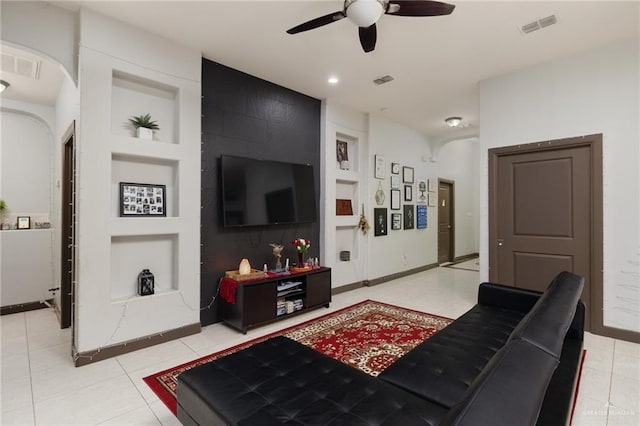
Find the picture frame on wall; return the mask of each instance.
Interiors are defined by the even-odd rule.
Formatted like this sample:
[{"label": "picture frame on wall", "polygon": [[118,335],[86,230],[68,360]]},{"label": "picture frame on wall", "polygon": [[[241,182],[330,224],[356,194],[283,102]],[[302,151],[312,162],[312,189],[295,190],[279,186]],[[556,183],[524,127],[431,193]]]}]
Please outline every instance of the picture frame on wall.
[{"label": "picture frame on wall", "polygon": [[392,213],[392,230],[400,230],[402,226],[402,214],[400,213]]},{"label": "picture frame on wall", "polygon": [[414,183],[414,169],[411,167],[404,166],[402,170],[403,170],[403,182],[406,183]]},{"label": "picture frame on wall", "polygon": [[416,228],[419,229],[423,229],[427,228],[427,206],[424,204],[420,204],[416,205]]},{"label": "picture frame on wall", "polygon": [[166,217],[166,185],[161,185],[140,183],[120,182],[120,217]]},{"label": "picture frame on wall", "polygon": [[383,236],[387,235],[387,208],[374,208],[374,236]]},{"label": "picture frame on wall", "polygon": [[413,199],[413,186],[411,185],[405,185],[404,188],[404,201],[412,201]]},{"label": "picture frame on wall", "polygon": [[341,170],[349,170],[348,147],[348,142],[340,140],[336,140],[336,158],[338,166]]},{"label": "picture frame on wall", "polygon": [[414,206],[411,204],[407,204],[403,206],[403,221],[404,229],[407,230],[414,229]]},{"label": "picture frame on wall", "polygon": [[17,229],[22,230],[31,228],[31,220],[30,216],[18,216],[17,219]]},{"label": "picture frame on wall", "polygon": [[417,184],[417,192],[416,197],[417,201],[423,203],[427,203],[427,182],[424,180],[418,179]]},{"label": "picture frame on wall", "polygon": [[391,173],[395,175],[398,175],[400,171],[400,167],[399,163],[391,163]]},{"label": "picture frame on wall", "polygon": [[431,207],[437,207],[437,195],[435,194],[430,193],[429,195],[428,193],[428,206]]},{"label": "picture frame on wall", "polygon": [[392,175],[390,178],[391,185],[391,189],[400,189],[400,178],[401,177]]},{"label": "picture frame on wall", "polygon": [[427,180],[428,192],[436,192],[437,188],[437,183],[435,179],[429,179]]},{"label": "picture frame on wall", "polygon": [[400,190],[398,189],[392,189],[391,192],[391,197],[390,206],[391,210],[400,210],[401,206],[400,194]]},{"label": "picture frame on wall", "polygon": [[341,163],[343,161],[348,161],[348,143],[345,141],[337,140],[336,143],[336,158],[338,163]]},{"label": "picture frame on wall", "polygon": [[376,154],[374,157],[374,177],[378,179],[384,179],[385,177],[385,172],[386,162],[384,157]]}]

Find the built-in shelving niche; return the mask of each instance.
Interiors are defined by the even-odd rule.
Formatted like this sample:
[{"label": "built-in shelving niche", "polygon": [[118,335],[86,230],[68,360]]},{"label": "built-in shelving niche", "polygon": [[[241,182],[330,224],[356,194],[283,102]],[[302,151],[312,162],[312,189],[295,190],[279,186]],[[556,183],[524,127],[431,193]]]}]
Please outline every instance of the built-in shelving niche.
[{"label": "built-in shelving niche", "polygon": [[[179,217],[179,196],[178,173],[179,161],[149,157],[143,157],[125,154],[117,154],[113,153],[111,162],[112,170],[111,177],[112,175],[112,206],[111,211],[114,218],[119,217],[120,202],[119,193],[119,184],[122,182],[162,185],[166,185],[166,217]],[[126,220],[148,220],[149,218],[126,218]]]},{"label": "built-in shelving niche", "polygon": [[113,69],[112,82],[111,129],[112,135],[134,137],[136,133],[127,120],[132,116],[151,114],[152,119],[157,122],[160,129],[155,131],[153,140],[157,142],[172,143],[178,143],[179,139],[178,110],[178,89],[162,83],[126,73]]},{"label": "built-in shelving niche", "polygon": [[134,297],[154,297],[152,296],[137,296],[137,276],[144,269],[148,269],[154,274],[155,286],[155,294],[159,295],[178,290],[179,269],[178,264],[178,245],[179,239],[178,234],[160,234],[162,235],[111,236],[111,259],[110,276],[111,302],[120,302],[128,300]]},{"label": "built-in shelving niche", "polygon": [[[359,152],[358,139],[352,136],[347,135],[343,133],[336,132],[336,169],[344,171],[349,171],[352,173],[357,174],[359,171]],[[341,165],[338,159],[338,143],[346,143],[347,147],[347,151],[346,153],[348,161],[348,165],[346,170],[341,169]]]},{"label": "built-in shelving niche", "polygon": [[341,264],[345,262],[340,260],[340,251],[350,251],[350,260],[356,260],[359,258],[358,245],[358,241],[357,241],[359,229],[352,226],[346,226],[342,227],[336,227],[336,261]]}]

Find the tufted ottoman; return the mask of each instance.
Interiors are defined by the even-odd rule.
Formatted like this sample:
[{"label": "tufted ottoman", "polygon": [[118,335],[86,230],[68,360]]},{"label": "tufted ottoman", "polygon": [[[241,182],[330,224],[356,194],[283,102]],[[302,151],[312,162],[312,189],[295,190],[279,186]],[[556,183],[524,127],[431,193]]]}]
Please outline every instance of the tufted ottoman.
[{"label": "tufted ottoman", "polygon": [[250,425],[288,424],[293,425],[311,424],[334,425],[437,425],[447,412],[447,408],[412,395],[292,340],[281,336],[272,338],[246,349],[182,373],[179,377],[177,390],[178,418],[184,425],[213,425],[217,424]]}]

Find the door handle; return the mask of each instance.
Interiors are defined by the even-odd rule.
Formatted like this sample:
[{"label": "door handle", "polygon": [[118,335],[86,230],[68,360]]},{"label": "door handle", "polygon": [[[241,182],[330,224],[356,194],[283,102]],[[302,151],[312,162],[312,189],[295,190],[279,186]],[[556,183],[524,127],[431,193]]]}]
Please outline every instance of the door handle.
[{"label": "door handle", "polygon": [[502,246],[504,244],[504,240],[502,239],[497,239],[497,244],[498,246]]}]

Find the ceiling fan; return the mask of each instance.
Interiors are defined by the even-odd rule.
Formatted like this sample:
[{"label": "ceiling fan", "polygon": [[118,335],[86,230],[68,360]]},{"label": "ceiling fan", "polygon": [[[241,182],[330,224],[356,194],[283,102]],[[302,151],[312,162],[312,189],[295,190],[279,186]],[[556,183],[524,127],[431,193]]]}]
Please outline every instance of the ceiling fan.
[{"label": "ceiling fan", "polygon": [[294,34],[310,30],[347,18],[359,27],[359,36],[362,48],[366,52],[374,51],[377,37],[376,23],[383,14],[399,16],[418,17],[448,15],[453,12],[455,5],[429,0],[344,0],[343,9],[305,22],[288,30],[287,33]]}]

